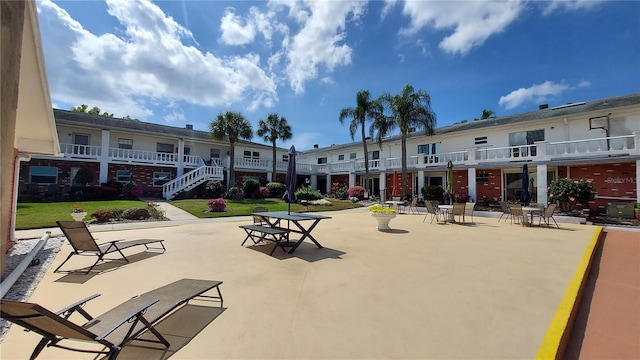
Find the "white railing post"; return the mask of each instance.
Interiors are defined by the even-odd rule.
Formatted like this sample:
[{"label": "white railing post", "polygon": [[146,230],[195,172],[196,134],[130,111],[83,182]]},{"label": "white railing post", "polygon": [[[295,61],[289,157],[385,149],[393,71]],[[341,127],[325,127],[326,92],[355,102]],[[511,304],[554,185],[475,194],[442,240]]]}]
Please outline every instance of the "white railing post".
[{"label": "white railing post", "polygon": [[534,144],[536,148],[536,158],[540,159],[541,160],[546,160],[548,159],[547,150],[547,144],[549,144],[545,141],[535,141]]}]

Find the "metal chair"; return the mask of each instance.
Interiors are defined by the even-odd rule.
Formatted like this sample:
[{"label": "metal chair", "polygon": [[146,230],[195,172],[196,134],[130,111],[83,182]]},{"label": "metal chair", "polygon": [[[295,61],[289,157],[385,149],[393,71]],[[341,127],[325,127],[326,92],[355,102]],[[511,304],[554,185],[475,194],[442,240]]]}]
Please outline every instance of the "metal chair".
[{"label": "metal chair", "polygon": [[517,224],[524,222],[524,217],[525,215],[522,209],[522,207],[523,206],[519,205],[512,204],[508,206],[509,208],[510,216],[512,225],[515,222]]},{"label": "metal chair", "polygon": [[454,218],[457,214],[458,218],[458,222],[460,222],[464,223],[465,221],[464,217],[465,215],[465,204],[467,203],[455,203],[454,202],[452,211]]},{"label": "metal chair", "polygon": [[[266,223],[265,219],[259,216],[253,216],[253,221],[254,225],[263,225]],[[259,206],[257,207],[253,207],[252,209],[252,213],[267,212],[268,212],[268,208],[263,206]]]},{"label": "metal chair", "polygon": [[511,217],[511,215],[508,203],[505,201],[500,201],[499,204],[500,204],[502,213],[498,221],[499,222],[505,216],[506,216],[505,221]]},{"label": "metal chair", "polygon": [[427,200],[426,202],[425,200],[425,206],[427,210],[427,212],[423,220],[424,223],[429,215],[430,213],[431,215],[431,222],[429,223],[433,223],[434,217],[438,223],[439,221],[440,211],[436,208],[432,202]]},{"label": "metal chair", "polygon": [[540,217],[539,222],[539,226],[542,220],[543,220],[548,227],[550,224],[550,220],[553,220],[557,228],[559,228],[559,226],[553,217],[553,214],[557,206],[557,204],[550,204],[541,215],[537,215]]},{"label": "metal chair", "polygon": [[465,202],[465,208],[463,220],[465,216],[471,216],[471,220],[472,224],[474,222],[473,218],[473,214],[474,208],[476,203],[471,202],[467,202],[466,204]]}]

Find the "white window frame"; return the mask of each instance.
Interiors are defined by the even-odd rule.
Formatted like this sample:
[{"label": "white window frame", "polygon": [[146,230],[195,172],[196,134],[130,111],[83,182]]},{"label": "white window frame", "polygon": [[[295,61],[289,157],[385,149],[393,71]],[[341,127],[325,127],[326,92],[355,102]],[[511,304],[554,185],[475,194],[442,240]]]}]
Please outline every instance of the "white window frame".
[{"label": "white window frame", "polygon": [[[154,172],[153,174],[153,178],[152,180],[153,186],[161,186],[167,182],[171,180],[171,173],[169,172]],[[158,183],[159,181],[163,181],[162,183]]]},{"label": "white window frame", "polygon": [[[29,180],[30,183],[45,184],[57,184],[58,180],[58,167],[46,166],[29,166],[30,171]],[[44,180],[49,177],[52,181],[34,181],[34,176],[41,178],[37,180]],[[52,173],[55,171],[55,174]]]},{"label": "white window frame", "polygon": [[117,170],[116,173],[116,181],[122,183],[126,183],[124,184],[130,183],[132,178],[132,174],[131,170]]},{"label": "white window frame", "polygon": [[127,149],[129,150],[133,149],[133,139],[121,138],[119,138],[118,141],[118,148],[121,149]]}]

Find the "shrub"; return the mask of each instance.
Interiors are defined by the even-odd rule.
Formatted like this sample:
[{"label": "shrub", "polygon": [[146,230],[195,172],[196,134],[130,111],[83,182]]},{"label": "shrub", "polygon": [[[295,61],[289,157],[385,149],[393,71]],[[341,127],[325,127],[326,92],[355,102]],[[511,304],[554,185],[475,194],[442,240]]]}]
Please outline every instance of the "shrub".
[{"label": "shrub", "polygon": [[248,179],[244,181],[243,186],[245,194],[246,197],[255,198],[258,196],[259,186],[260,188],[260,183],[258,180],[254,179]]},{"label": "shrub", "polygon": [[215,199],[209,199],[208,201],[208,205],[210,209],[211,212],[221,212],[225,211],[226,207],[226,202],[221,198],[217,198]]},{"label": "shrub", "polygon": [[318,200],[324,198],[324,196],[318,191],[312,190],[310,186],[308,187],[302,187],[295,192],[296,200],[308,200],[306,201],[314,200]]},{"label": "shrub", "polygon": [[270,191],[265,187],[260,185],[257,198],[266,198],[270,196]]},{"label": "shrub", "polygon": [[441,186],[433,185],[428,185],[430,186],[425,186],[421,189],[422,195],[425,201],[434,200],[440,202],[443,200],[444,194],[444,190]]},{"label": "shrub", "polygon": [[232,187],[227,190],[227,192],[222,196],[227,199],[232,199],[239,200],[244,198],[245,196],[244,191],[242,188],[236,187]]},{"label": "shrub", "polygon": [[97,222],[107,222],[112,218],[112,214],[108,211],[104,210],[98,210],[91,214],[91,216],[95,218]]},{"label": "shrub", "polygon": [[108,210],[111,215],[111,217],[116,219],[121,221],[124,210],[125,209],[117,208],[113,208],[115,209],[110,209]]},{"label": "shrub", "polygon": [[270,193],[270,197],[281,198],[284,194],[286,190],[286,186],[284,184],[277,182],[271,182],[266,185],[266,186]]},{"label": "shrub", "polygon": [[159,207],[157,206],[151,206],[148,208],[151,218],[156,219],[163,219],[165,218],[165,214],[163,210]]},{"label": "shrub", "polygon": [[208,197],[214,198],[218,198],[222,196],[224,192],[224,188],[223,183],[217,180],[212,180],[206,183],[206,190]]},{"label": "shrub", "polygon": [[552,181],[548,187],[549,201],[551,203],[559,202],[560,211],[570,212],[574,204],[579,203],[584,207],[588,206],[588,202],[594,198],[593,184],[592,181],[584,178],[580,179],[559,178]]},{"label": "shrub", "polygon": [[151,217],[150,213],[148,209],[144,208],[133,207],[128,209],[123,212],[122,217],[122,218],[130,220],[142,220],[147,219]]},{"label": "shrub", "polygon": [[335,194],[336,198],[341,200],[345,200],[349,198],[349,194],[348,189],[347,187],[340,187],[335,190]]},{"label": "shrub", "polygon": [[360,186],[355,186],[348,189],[348,195],[352,197],[356,197],[360,200],[362,200],[364,198],[365,188]]}]

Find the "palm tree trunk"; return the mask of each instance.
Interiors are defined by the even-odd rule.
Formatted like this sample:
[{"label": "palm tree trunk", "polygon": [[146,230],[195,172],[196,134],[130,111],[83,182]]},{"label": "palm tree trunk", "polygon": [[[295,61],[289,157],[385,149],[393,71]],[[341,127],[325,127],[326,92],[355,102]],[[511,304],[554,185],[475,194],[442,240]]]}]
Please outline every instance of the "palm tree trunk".
[{"label": "palm tree trunk", "polygon": [[276,172],[277,167],[276,164],[276,156],[277,158],[276,149],[276,140],[273,140],[272,145],[272,161],[273,159],[272,180],[270,180],[274,182],[277,181]]},{"label": "palm tree trunk", "polygon": [[229,175],[229,182],[227,185],[227,189],[228,189],[235,186],[235,173],[234,169],[235,155],[235,139],[231,138],[229,138],[230,144],[230,154]]},{"label": "palm tree trunk", "polygon": [[365,168],[364,187],[366,192],[367,191],[370,195],[371,193],[368,187],[369,170],[368,155],[368,150],[365,133],[364,124],[364,122],[361,127],[361,131],[362,135],[364,152]]}]

